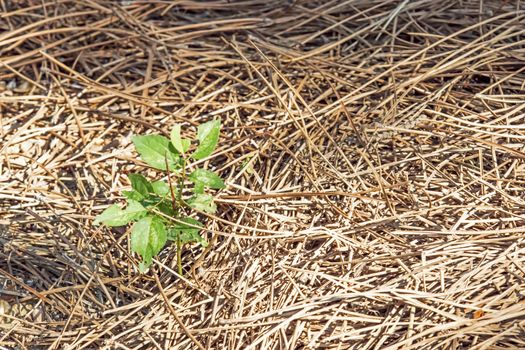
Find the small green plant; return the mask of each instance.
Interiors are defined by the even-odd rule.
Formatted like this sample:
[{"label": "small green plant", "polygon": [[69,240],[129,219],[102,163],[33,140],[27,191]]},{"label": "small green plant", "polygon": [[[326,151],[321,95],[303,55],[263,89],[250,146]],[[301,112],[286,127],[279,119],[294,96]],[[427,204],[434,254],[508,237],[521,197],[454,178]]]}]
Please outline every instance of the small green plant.
[{"label": "small green plant", "polygon": [[[181,251],[184,243],[197,242],[206,248],[207,242],[198,234],[204,225],[190,216],[193,209],[212,214],[217,211],[212,195],[205,193],[206,189],[221,189],[225,187],[223,180],[215,173],[198,167],[188,174],[187,165],[189,159],[200,160],[212,154],[218,142],[220,130],[220,120],[214,120],[198,126],[197,139],[198,145],[192,154],[188,155],[192,141],[181,137],[181,125],[175,124],[169,139],[160,135],[151,135],[133,136],[132,141],[142,160],[153,168],[166,172],[167,182],[160,180],[151,182],[141,174],[128,174],[132,191],[122,191],[127,200],[125,210],[115,204],[109,207],[96,217],[95,224],[102,223],[109,227],[123,226],[135,221],[131,234],[131,249],[142,257],[142,261],[139,265],[140,272],[145,272],[152,263],[152,258],[160,252],[170,239],[177,243],[177,257],[178,273],[182,275]],[[193,184],[191,198],[184,198],[188,182]]]}]

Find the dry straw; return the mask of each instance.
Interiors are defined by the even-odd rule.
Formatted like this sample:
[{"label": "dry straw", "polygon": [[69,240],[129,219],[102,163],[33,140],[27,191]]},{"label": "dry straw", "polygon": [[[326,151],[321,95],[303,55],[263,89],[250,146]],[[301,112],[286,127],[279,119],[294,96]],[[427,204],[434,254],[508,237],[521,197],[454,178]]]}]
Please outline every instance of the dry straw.
[{"label": "dry straw", "polygon": [[[517,1],[387,1],[354,0],[312,1],[204,1],[0,0],[0,296],[1,302],[0,349],[525,349],[525,3]],[[184,123],[186,129],[213,118],[222,119],[223,136],[216,156],[200,164],[226,177],[228,188],[217,194],[219,213],[206,219],[209,248],[187,249],[184,278],[177,277],[174,246],[163,251],[149,274],[140,276],[128,244],[129,231],[92,226],[93,217],[117,200],[121,189],[129,186],[126,174],[144,170],[129,141],[132,134],[167,133],[175,122]]]}]

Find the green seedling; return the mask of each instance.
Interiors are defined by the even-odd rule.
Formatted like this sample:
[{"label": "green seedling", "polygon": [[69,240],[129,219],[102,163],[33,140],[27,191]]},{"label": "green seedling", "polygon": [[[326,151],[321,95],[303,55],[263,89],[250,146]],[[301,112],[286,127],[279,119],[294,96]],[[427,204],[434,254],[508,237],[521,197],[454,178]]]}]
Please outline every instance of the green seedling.
[{"label": "green seedling", "polygon": [[[191,141],[181,137],[181,127],[178,123],[173,129],[169,139],[160,135],[149,135],[133,136],[132,141],[142,160],[153,168],[166,172],[168,182],[160,180],[151,182],[140,174],[128,174],[132,189],[121,193],[128,199],[124,209],[115,204],[109,207],[96,217],[95,224],[101,223],[110,227],[123,226],[134,221],[131,236],[131,249],[143,258],[138,268],[144,273],[151,264],[153,259],[165,246],[169,239],[177,243],[177,257],[178,273],[182,275],[181,251],[185,243],[198,243],[206,248],[208,242],[199,234],[204,224],[189,215],[198,211],[214,214],[217,209],[212,196],[205,192],[209,189],[224,189],[225,185],[222,179],[214,172],[200,168],[194,169],[191,173],[187,172],[188,159],[200,160],[210,156],[216,148],[220,131],[220,120],[214,120],[198,126],[197,139],[198,145],[192,154],[187,153],[191,147]],[[186,199],[183,194],[191,190],[192,195]]]}]

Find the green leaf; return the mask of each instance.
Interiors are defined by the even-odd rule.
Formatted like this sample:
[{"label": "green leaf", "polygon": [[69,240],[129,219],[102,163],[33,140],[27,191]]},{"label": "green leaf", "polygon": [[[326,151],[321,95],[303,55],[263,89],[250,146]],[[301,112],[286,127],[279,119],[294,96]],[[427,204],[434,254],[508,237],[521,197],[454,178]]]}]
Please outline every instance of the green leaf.
[{"label": "green leaf", "polygon": [[226,187],[222,179],[216,174],[214,172],[203,169],[197,169],[191,173],[188,178],[192,182],[197,185],[199,184],[210,188],[217,189],[221,189]]},{"label": "green leaf", "polygon": [[160,211],[168,216],[174,216],[175,214],[175,210],[174,212],[172,204],[171,202],[166,200],[167,201],[160,201],[157,206],[157,207]]},{"label": "green leaf", "polygon": [[183,150],[181,134],[181,125],[179,124],[175,124],[171,132],[170,137],[171,142],[175,149],[181,153],[184,153]]},{"label": "green leaf", "polygon": [[151,183],[143,176],[139,174],[129,174],[128,177],[131,183],[133,190],[134,190],[139,193],[143,196],[147,196],[149,193],[153,191],[153,189]]},{"label": "green leaf", "polygon": [[158,254],[164,247],[166,243],[167,239],[167,233],[163,220],[158,217],[153,217],[152,221],[150,238],[150,242],[153,254],[154,255]]},{"label": "green leaf", "polygon": [[187,152],[189,149],[191,145],[191,140],[189,139],[182,139],[182,148],[184,152],[183,153]]},{"label": "green leaf", "polygon": [[182,243],[196,242],[201,244],[205,248],[209,243],[201,237],[199,233],[203,226],[201,222],[189,217],[185,217],[178,219],[182,222],[178,222],[173,226],[169,230],[169,239],[176,240],[179,236]]},{"label": "green leaf", "polygon": [[147,271],[148,269],[151,264],[151,262],[147,264],[144,262],[140,262],[138,266],[139,267],[139,271],[142,273],[148,272]]},{"label": "green leaf", "polygon": [[208,157],[214,151],[218,141],[220,130],[220,120],[215,120],[202,124],[198,128],[198,135],[199,145],[196,151],[192,155],[192,159],[199,160]]},{"label": "green leaf", "polygon": [[134,200],[130,199],[127,207],[124,211],[117,205],[113,205],[109,207],[100,214],[96,218],[94,222],[95,225],[102,223],[106,225],[111,227],[118,226],[123,226],[132,221],[137,219],[141,217],[147,213],[146,209],[138,202]]},{"label": "green leaf", "polygon": [[157,169],[166,170],[166,160],[167,158],[168,170],[176,170],[180,165],[180,157],[176,150],[166,137],[159,135],[145,135],[143,136],[133,136],[132,139],[136,149],[144,162]]},{"label": "green leaf", "polygon": [[201,194],[196,194],[191,198],[188,201],[189,206],[196,209],[209,213],[215,213],[217,208],[214,202],[213,203],[213,198],[212,196],[208,194],[204,194],[200,193]]},{"label": "green leaf", "polygon": [[190,217],[184,217],[176,219],[179,221],[173,225],[173,229],[178,230],[176,231],[186,230],[191,231],[197,233],[202,229],[203,225],[200,221],[197,220]]},{"label": "green leaf", "polygon": [[150,232],[152,217],[148,216],[136,222],[131,233],[131,247],[132,251],[137,253],[143,257],[147,255],[147,252],[149,248],[149,240]]},{"label": "green leaf", "polygon": [[124,212],[128,216],[130,220],[135,220],[140,218],[144,216],[147,212],[146,208],[145,208],[137,201],[130,199],[129,201],[128,199],[128,204]]},{"label": "green leaf", "polygon": [[196,183],[193,189],[194,194],[200,194],[204,193],[204,184],[200,182]]},{"label": "green leaf", "polygon": [[164,196],[170,193],[170,189],[168,185],[164,181],[158,180],[160,181],[156,181],[151,184],[154,193],[160,196]]},{"label": "green leaf", "polygon": [[122,226],[126,224],[132,220],[129,217],[118,205],[114,204],[106,209],[100,214],[96,218],[94,222],[95,225],[102,223],[107,226],[113,227],[114,226]]},{"label": "green leaf", "polygon": [[199,243],[202,247],[206,248],[208,246],[208,242],[199,234],[194,232],[195,231],[182,230],[180,234],[182,244],[183,243],[189,243],[194,242]]},{"label": "green leaf", "polygon": [[140,201],[144,199],[144,196],[138,192],[134,190],[130,191],[122,191],[122,193],[127,199],[132,200]]},{"label": "green leaf", "polygon": [[[152,250],[151,246],[148,246],[146,250],[146,254],[142,256],[142,258],[144,265],[146,268],[150,266],[152,262],[152,257],[153,259],[154,254],[152,251]],[[139,268],[140,270],[140,267]]]},{"label": "green leaf", "polygon": [[179,124],[175,124],[170,135],[171,141],[172,144],[177,151],[183,154],[188,151],[189,148],[191,143],[189,139],[183,139],[181,136],[181,125]]},{"label": "green leaf", "polygon": [[147,216],[138,221],[134,226],[131,235],[131,247],[132,251],[138,253],[142,258],[146,268],[151,262],[152,257],[159,253],[165,245],[167,238],[167,231],[161,218],[151,216]]}]

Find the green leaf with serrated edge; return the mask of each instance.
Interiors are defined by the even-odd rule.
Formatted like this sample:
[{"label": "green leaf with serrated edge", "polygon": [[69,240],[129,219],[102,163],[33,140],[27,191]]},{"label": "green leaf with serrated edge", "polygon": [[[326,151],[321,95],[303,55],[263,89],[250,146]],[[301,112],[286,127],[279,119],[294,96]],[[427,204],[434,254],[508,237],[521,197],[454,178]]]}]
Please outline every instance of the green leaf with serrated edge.
[{"label": "green leaf with serrated edge", "polygon": [[226,187],[222,179],[216,174],[214,172],[203,169],[197,169],[191,173],[188,178],[195,184],[201,184],[207,187],[215,189],[221,189]]},{"label": "green leaf with serrated edge", "polygon": [[213,203],[213,198],[211,195],[205,194],[197,194],[188,200],[188,202],[189,206],[196,209],[209,213],[215,213],[217,208],[214,202]]},{"label": "green leaf with serrated edge", "polygon": [[166,162],[167,162],[169,170],[176,170],[180,165],[180,157],[176,150],[166,137],[159,135],[145,135],[141,136],[133,136],[132,139],[136,149],[144,162],[157,169],[166,170]]},{"label": "green leaf with serrated edge", "polygon": [[145,264],[151,261],[152,257],[161,251],[165,244],[167,239],[167,231],[161,218],[151,216],[147,216],[138,221],[134,226],[131,235],[131,245],[132,251],[136,252],[142,257]]},{"label": "green leaf with serrated edge", "polygon": [[114,204],[106,209],[100,214],[96,218],[94,222],[95,225],[102,223],[107,226],[113,227],[114,226],[122,226],[126,224],[132,220],[129,217],[118,205]]},{"label": "green leaf with serrated edge", "polygon": [[181,135],[181,125],[179,124],[175,124],[170,135],[170,139],[172,144],[178,152],[183,153],[187,152],[189,148],[191,143],[190,140],[182,138]]},{"label": "green leaf with serrated edge", "polygon": [[134,190],[130,191],[122,191],[122,193],[127,199],[132,200],[140,201],[144,199],[144,196]]},{"label": "green leaf with serrated edge", "polygon": [[195,152],[191,156],[193,159],[198,160],[208,157],[214,151],[217,144],[219,138],[220,128],[220,120],[214,120],[206,123],[202,124],[198,127],[198,132],[197,136],[199,141],[199,145]]},{"label": "green leaf with serrated edge", "polygon": [[152,218],[151,216],[147,216],[136,222],[132,230],[131,235],[131,247],[132,251],[137,253],[144,258],[148,253],[149,240]]},{"label": "green leaf with serrated edge", "polygon": [[146,209],[137,201],[130,199],[128,201],[128,206],[123,210],[117,205],[113,205],[109,207],[102,213],[97,217],[94,223],[95,224],[103,223],[104,224],[111,227],[116,226],[123,226],[132,221],[138,219],[147,213]]},{"label": "green leaf with serrated edge", "polygon": [[158,217],[153,217],[151,226],[150,239],[151,248],[154,255],[158,254],[164,247],[166,243],[167,239],[167,233],[163,220]]},{"label": "green leaf with serrated edge", "polygon": [[128,174],[128,177],[131,183],[132,187],[132,189],[144,196],[146,196],[151,192],[153,191],[151,183],[143,176],[139,174]]},{"label": "green leaf with serrated edge", "polygon": [[164,196],[170,193],[170,189],[168,185],[163,181],[159,180],[152,183],[153,192],[158,195],[160,196]]}]

